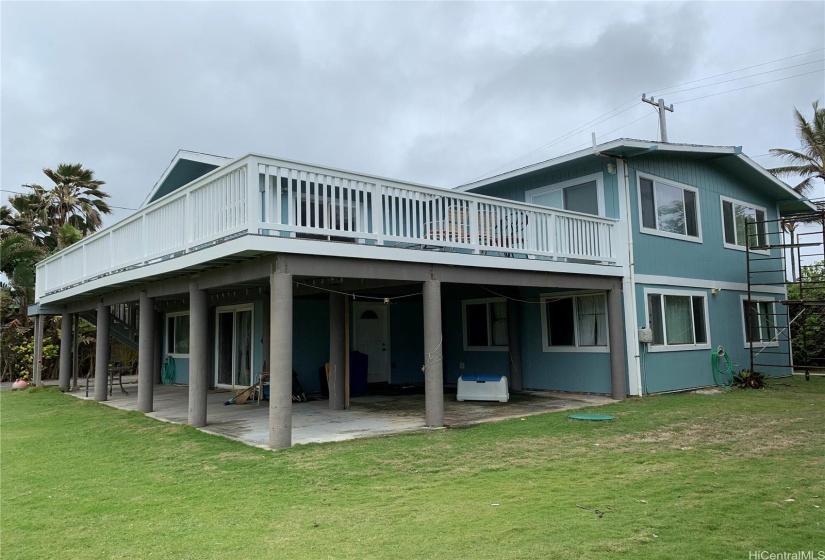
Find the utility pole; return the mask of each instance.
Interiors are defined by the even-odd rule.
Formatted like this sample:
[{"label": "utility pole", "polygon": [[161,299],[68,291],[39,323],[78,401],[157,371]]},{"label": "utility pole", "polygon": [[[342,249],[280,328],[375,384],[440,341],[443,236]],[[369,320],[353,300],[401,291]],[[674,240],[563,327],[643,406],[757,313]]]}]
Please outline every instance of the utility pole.
[{"label": "utility pole", "polygon": [[673,105],[665,106],[663,98],[659,98],[658,101],[652,96],[648,99],[643,92],[642,97],[642,101],[654,106],[658,108],[661,140],[663,142],[668,142],[665,111],[673,112]]}]

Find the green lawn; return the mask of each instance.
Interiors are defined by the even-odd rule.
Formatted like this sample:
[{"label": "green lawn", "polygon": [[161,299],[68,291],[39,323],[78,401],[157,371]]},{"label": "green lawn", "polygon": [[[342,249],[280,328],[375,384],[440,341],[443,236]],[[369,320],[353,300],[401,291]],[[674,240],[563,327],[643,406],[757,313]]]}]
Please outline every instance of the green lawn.
[{"label": "green lawn", "polygon": [[596,409],[618,417],[611,423],[572,422],[562,412],[464,429],[375,438],[343,443],[304,446],[273,453],[196,431],[45,390],[0,394],[0,510],[2,558],[449,558],[748,558],[748,551],[825,550],[825,378],[775,380],[767,390],[708,395],[682,394],[635,399]]}]

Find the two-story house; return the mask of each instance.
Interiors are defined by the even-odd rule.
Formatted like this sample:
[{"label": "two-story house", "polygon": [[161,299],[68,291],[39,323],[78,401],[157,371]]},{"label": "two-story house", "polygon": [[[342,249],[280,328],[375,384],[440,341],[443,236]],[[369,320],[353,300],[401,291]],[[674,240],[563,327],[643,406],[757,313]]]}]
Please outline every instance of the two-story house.
[{"label": "two-story house", "polygon": [[[153,410],[153,386],[160,381],[161,364],[168,355],[176,361],[176,382],[189,385],[189,422],[198,427],[207,424],[206,390],[210,387],[248,387],[263,369],[271,373],[270,446],[290,446],[292,370],[310,392],[327,383],[331,409],[345,407],[347,355],[355,350],[368,356],[368,382],[425,384],[427,425],[443,425],[443,388],[464,373],[504,374],[515,391],[523,388],[612,394],[614,398],[713,385],[711,350],[721,345],[744,368],[750,344],[779,347],[781,289],[766,286],[748,297],[745,266],[748,223],[811,210],[810,204],[735,148],[618,140],[454,189],[442,189],[251,154],[233,160],[180,151],[136,214],[46,259],[38,265],[35,314],[62,314],[64,340],[70,340],[74,314],[91,313],[100,333],[96,377],[107,379],[108,333],[130,327],[112,318],[111,305],[137,304],[139,357],[138,404],[141,411]],[[61,345],[61,386],[67,389],[71,366],[71,348]],[[778,358],[769,375],[791,374]],[[105,383],[96,384],[95,398],[106,399]],[[317,374],[329,362],[328,380]]]}]

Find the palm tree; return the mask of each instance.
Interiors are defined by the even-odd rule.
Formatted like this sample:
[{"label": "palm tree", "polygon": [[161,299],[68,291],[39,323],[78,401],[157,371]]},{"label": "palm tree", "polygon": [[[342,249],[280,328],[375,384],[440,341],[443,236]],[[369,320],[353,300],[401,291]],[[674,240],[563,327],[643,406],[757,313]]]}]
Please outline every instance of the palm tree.
[{"label": "palm tree", "polygon": [[[825,181],[825,108],[819,108],[817,100],[812,104],[814,116],[810,122],[798,109],[794,108],[794,118],[801,145],[800,150],[794,150],[779,148],[769,150],[772,155],[786,159],[787,165],[767,170],[778,177],[799,176],[804,179],[792,188],[801,195],[806,196],[813,190],[813,182],[817,179]],[[819,222],[821,218],[789,219],[783,221],[783,228],[790,234],[791,246],[795,241],[795,232],[798,225],[806,223]],[[797,281],[795,256],[793,248],[791,248],[792,281]]]},{"label": "palm tree", "polygon": [[49,220],[47,205],[48,191],[37,185],[22,185],[33,192],[11,196],[8,200],[9,206],[3,205],[0,210],[0,237],[4,238],[9,235],[21,234],[30,238],[32,242],[39,246],[48,248],[50,251],[56,247],[50,236],[51,230],[48,224]]},{"label": "palm tree", "polygon": [[58,241],[58,248],[63,248],[64,235],[60,236],[60,230],[69,223],[83,235],[95,232],[102,224],[101,214],[110,214],[111,210],[105,199],[110,195],[99,189],[106,182],[94,179],[94,172],[79,164],[59,164],[56,170],[44,167],[43,172],[54,184],[48,195],[47,207],[51,216],[49,223],[53,237]]},{"label": "palm tree", "polygon": [[35,277],[35,263],[46,256],[47,252],[43,247],[39,247],[27,235],[20,233],[13,233],[3,237],[0,241],[0,270],[10,281],[7,287],[10,295],[15,299],[18,307],[18,312],[22,318],[22,323],[26,324],[28,319],[27,310],[28,303],[34,299]]}]

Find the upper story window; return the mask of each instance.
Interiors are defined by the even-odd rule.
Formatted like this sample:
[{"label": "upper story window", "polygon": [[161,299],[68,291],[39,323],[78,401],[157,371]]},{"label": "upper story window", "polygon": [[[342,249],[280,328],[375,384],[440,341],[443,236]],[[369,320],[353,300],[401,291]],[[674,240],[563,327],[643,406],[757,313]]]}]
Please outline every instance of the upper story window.
[{"label": "upper story window", "polygon": [[526,191],[525,198],[527,202],[544,206],[600,216],[605,216],[604,199],[603,176],[600,172],[575,179],[549,185],[539,188]]},{"label": "upper story window", "polygon": [[608,350],[608,336],[606,295],[603,293],[573,295],[557,294],[542,296],[543,351],[590,351],[595,352]]},{"label": "upper story window", "polygon": [[171,314],[167,315],[167,329],[166,333],[167,339],[167,347],[166,352],[169,354],[178,354],[189,355],[189,313],[183,314]]},{"label": "upper story window", "polygon": [[506,299],[498,298],[488,298],[490,299],[470,300],[462,302],[463,312],[464,350],[508,351],[508,332]]},{"label": "upper story window", "polygon": [[674,350],[693,350],[710,348],[707,317],[707,300],[705,292],[650,289],[645,290],[649,326],[653,332],[653,342],[649,350],[652,352]]},{"label": "upper story window", "polygon": [[639,174],[639,202],[641,218],[641,232],[697,242],[701,242],[701,233],[698,202],[698,192],[695,188],[677,183]]},{"label": "upper story window", "polygon": [[745,203],[725,197],[721,197],[724,238],[724,247],[734,249],[745,250],[746,246],[754,247],[767,245],[765,229],[766,212],[764,208]]}]

